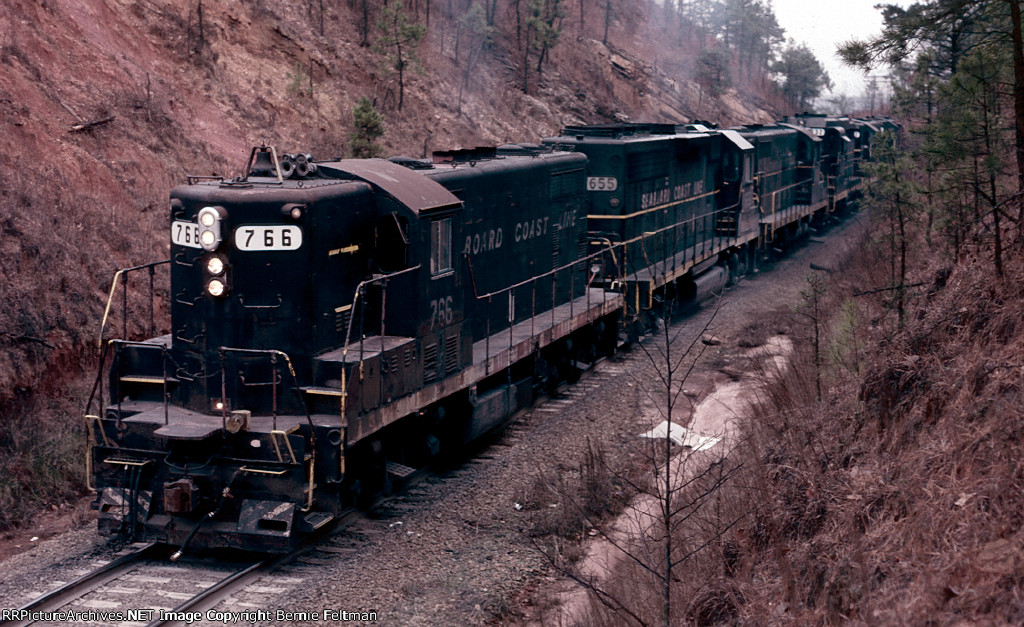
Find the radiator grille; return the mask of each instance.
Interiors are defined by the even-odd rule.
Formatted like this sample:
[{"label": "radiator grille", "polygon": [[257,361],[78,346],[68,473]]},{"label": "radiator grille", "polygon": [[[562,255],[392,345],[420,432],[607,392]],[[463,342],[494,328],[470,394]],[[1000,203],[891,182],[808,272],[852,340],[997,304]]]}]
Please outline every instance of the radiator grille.
[{"label": "radiator grille", "polygon": [[339,312],[339,308],[335,310],[335,327],[338,334],[343,335],[347,333],[349,322],[351,315],[351,307],[347,307],[343,310]]},{"label": "radiator grille", "polygon": [[425,383],[433,382],[437,377],[438,361],[438,344],[436,342],[424,346],[424,369],[423,378]]},{"label": "radiator grille", "polygon": [[552,242],[552,269],[558,268],[560,265],[560,233],[561,229],[559,224],[555,224],[551,232]]},{"label": "radiator grille", "polygon": [[451,373],[457,370],[459,365],[459,356],[458,352],[459,344],[459,336],[455,335],[445,339],[445,373]]}]

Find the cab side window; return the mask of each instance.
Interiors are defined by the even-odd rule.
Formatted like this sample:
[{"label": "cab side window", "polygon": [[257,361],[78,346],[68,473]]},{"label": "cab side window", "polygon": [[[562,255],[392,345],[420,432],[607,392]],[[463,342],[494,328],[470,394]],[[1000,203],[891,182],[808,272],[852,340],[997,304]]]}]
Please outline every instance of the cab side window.
[{"label": "cab side window", "polygon": [[434,220],[430,224],[431,240],[430,270],[433,277],[449,272],[453,269],[451,248],[452,244],[452,219],[448,217]]}]

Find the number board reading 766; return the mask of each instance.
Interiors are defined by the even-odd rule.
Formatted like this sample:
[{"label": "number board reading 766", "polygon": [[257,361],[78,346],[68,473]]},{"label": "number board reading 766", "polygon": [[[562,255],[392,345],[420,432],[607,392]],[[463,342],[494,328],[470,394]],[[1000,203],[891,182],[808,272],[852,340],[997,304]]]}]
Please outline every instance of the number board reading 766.
[{"label": "number board reading 766", "polygon": [[242,251],[284,251],[295,250],[301,247],[302,241],[302,232],[299,227],[291,225],[244,225],[237,228],[234,232],[234,241],[236,248]]}]

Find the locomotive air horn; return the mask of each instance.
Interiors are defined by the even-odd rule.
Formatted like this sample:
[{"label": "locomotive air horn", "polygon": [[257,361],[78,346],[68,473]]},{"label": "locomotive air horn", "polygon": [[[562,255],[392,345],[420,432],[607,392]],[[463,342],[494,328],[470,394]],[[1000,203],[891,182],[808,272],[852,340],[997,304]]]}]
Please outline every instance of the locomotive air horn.
[{"label": "locomotive air horn", "polygon": [[295,172],[295,164],[293,155],[289,154],[284,154],[280,162],[280,169],[283,178],[288,178]]},{"label": "locomotive air horn", "polygon": [[300,154],[295,155],[295,168],[296,174],[300,177],[308,176],[316,171],[316,166],[311,162],[312,156],[308,154]]}]

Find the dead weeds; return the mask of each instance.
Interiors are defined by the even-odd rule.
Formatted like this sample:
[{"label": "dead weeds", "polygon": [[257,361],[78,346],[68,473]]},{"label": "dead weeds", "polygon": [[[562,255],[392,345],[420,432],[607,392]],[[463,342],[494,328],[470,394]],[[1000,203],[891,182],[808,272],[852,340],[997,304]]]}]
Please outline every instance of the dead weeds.
[{"label": "dead weeds", "polygon": [[909,300],[913,313],[902,329],[894,326],[892,305],[881,296],[854,299],[856,317],[840,298],[830,320],[845,316],[845,329],[859,334],[857,368],[848,367],[849,347],[824,367],[829,390],[821,403],[813,399],[813,361],[807,358],[808,343],[799,341],[790,368],[767,390],[750,423],[747,440],[752,463],[751,485],[761,494],[760,503],[736,538],[742,554],[740,621],[794,624],[856,622],[875,624],[943,624],[961,621],[1019,625],[1024,618],[1024,492],[1024,461],[1019,453],[1024,431],[1021,384],[1024,373],[1024,292],[1024,268],[1018,261],[1002,282],[981,262],[931,269],[924,264],[916,270],[926,287]]}]

